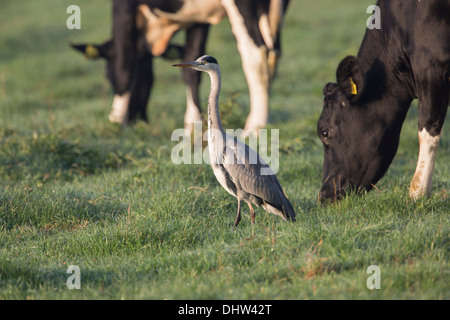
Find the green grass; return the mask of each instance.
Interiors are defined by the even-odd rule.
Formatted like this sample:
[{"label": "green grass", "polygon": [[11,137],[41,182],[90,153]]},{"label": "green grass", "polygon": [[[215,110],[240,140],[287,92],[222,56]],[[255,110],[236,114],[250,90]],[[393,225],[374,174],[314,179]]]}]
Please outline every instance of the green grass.
[{"label": "green grass", "polygon": [[[156,81],[148,108],[150,124],[139,123],[123,130],[107,121],[112,95],[105,73],[104,62],[86,60],[68,47],[68,42],[103,41],[110,36],[110,2],[77,1],[82,13],[82,29],[78,31],[66,29],[68,1],[2,1],[0,18],[0,299],[383,299],[450,299],[449,265],[449,227],[450,145],[447,134],[450,124],[448,118],[437,155],[432,198],[412,202],[407,195],[418,154],[417,127],[417,104],[413,105],[405,122],[398,153],[392,165],[375,190],[364,196],[349,196],[336,205],[320,206],[316,200],[321,183],[322,147],[315,133],[316,122],[321,111],[323,86],[333,79],[338,62],[348,54],[356,54],[364,33],[367,6],[373,1],[292,1],[283,29],[283,54],[277,79],[272,88],[269,129],[280,129],[280,169],[277,176],[297,211],[297,223],[291,224],[258,209],[256,223],[252,227],[247,209],[237,230],[232,229],[237,202],[219,186],[208,165],[173,165],[170,156],[175,143],[170,140],[172,131],[183,126],[185,91],[179,71],[171,67],[171,61],[155,60]],[[248,111],[248,91],[230,26],[224,22],[212,28],[207,51],[219,60],[223,73],[221,101],[228,128],[242,128]],[[372,291],[366,287],[366,268],[377,264],[381,270],[381,289]],[[81,290],[69,290],[66,286],[68,265],[79,265],[81,274]],[[202,89],[203,102],[209,91],[206,77]]]}]

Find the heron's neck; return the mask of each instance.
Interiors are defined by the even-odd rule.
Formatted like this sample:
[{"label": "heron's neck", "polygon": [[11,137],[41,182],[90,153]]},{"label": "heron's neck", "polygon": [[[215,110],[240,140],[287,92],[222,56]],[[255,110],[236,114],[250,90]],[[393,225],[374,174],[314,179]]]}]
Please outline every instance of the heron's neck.
[{"label": "heron's neck", "polygon": [[219,108],[219,96],[221,88],[221,78],[220,69],[216,72],[209,72],[211,80],[211,88],[208,103],[208,129],[215,129],[219,130],[223,132],[222,124],[220,119]]}]

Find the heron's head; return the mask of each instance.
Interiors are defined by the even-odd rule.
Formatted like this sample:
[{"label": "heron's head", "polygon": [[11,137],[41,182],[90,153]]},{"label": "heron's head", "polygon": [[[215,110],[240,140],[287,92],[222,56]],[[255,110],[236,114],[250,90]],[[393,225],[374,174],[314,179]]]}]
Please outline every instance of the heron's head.
[{"label": "heron's head", "polygon": [[217,61],[214,57],[208,55],[200,56],[197,60],[193,61],[176,64],[172,65],[176,67],[181,67],[190,68],[199,71],[207,72],[212,71],[217,71],[219,70],[219,66]]}]

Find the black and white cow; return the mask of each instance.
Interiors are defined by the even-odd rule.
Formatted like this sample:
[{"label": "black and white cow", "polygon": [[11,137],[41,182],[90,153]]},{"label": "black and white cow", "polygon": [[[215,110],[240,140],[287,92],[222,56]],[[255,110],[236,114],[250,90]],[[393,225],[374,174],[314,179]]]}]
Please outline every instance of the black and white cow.
[{"label": "black and white cow", "polygon": [[[147,120],[146,108],[153,81],[152,58],[158,56],[174,56],[181,55],[182,60],[193,60],[204,54],[209,25],[218,23],[227,16],[231,25],[241,57],[243,69],[248,83],[250,99],[250,113],[246,121],[245,130],[256,130],[266,126],[268,118],[269,100],[269,87],[281,51],[280,44],[280,27],[289,0],[117,0],[113,0],[113,39],[101,45],[72,45],[77,49],[84,52],[90,58],[102,57],[108,59],[108,76],[113,86],[115,95],[111,112],[109,116],[110,121],[124,124],[138,117]],[[200,105],[198,91],[201,73],[185,69],[183,73],[183,78],[187,85],[187,107],[185,115],[185,127],[192,131],[193,122],[201,120]],[[186,29],[186,44],[184,48],[169,45],[172,36],[181,29]]]},{"label": "black and white cow", "polygon": [[397,151],[401,129],[412,100],[417,98],[419,102],[418,117],[418,133],[420,146],[417,167],[410,186],[410,196],[415,199],[422,196],[430,196],[432,185],[432,176],[436,152],[449,102],[450,82],[450,0],[445,0],[381,0],[377,3],[381,11],[381,29],[367,30],[357,57],[351,56],[345,58],[337,67],[337,83],[328,83],[324,89],[324,107],[317,126],[318,134],[324,145],[323,182],[319,195],[320,201],[338,199],[348,190],[370,190],[377,181],[385,174]]}]

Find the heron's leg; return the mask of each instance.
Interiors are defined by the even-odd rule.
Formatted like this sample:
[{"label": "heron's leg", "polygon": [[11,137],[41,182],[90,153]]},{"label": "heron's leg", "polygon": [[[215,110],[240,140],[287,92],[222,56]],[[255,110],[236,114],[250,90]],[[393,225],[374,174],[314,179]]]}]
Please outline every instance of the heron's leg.
[{"label": "heron's leg", "polygon": [[240,199],[238,199],[238,210],[235,222],[234,224],[234,228],[236,228],[238,225],[241,219],[241,208]]},{"label": "heron's leg", "polygon": [[252,203],[247,202],[248,205],[250,210],[251,216],[251,223],[254,224],[255,220],[255,213],[251,204]]}]

